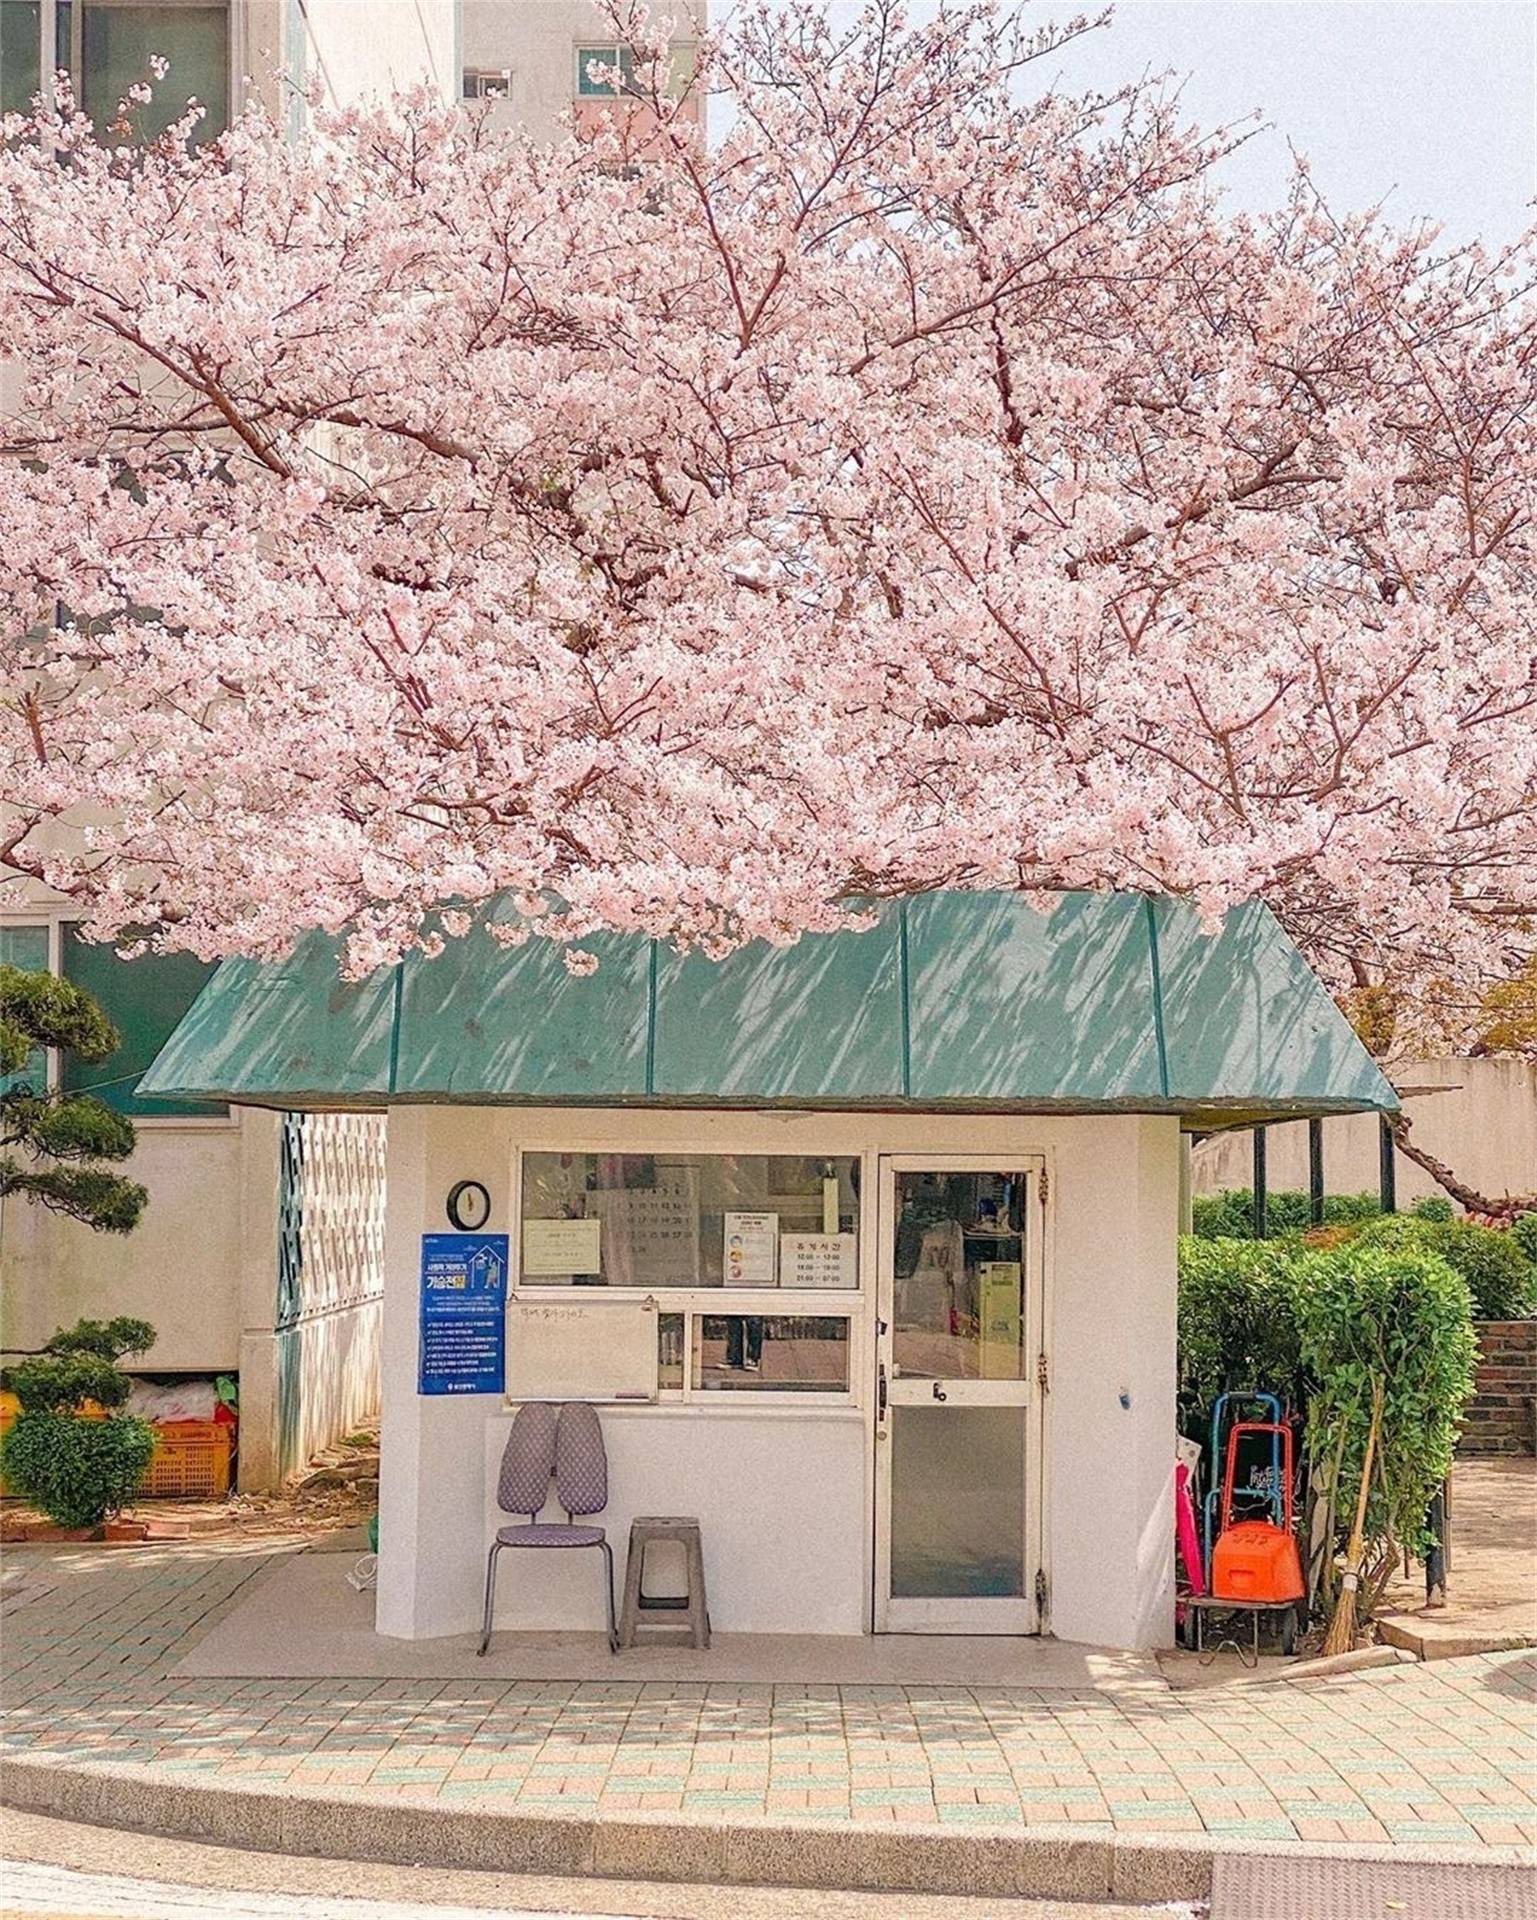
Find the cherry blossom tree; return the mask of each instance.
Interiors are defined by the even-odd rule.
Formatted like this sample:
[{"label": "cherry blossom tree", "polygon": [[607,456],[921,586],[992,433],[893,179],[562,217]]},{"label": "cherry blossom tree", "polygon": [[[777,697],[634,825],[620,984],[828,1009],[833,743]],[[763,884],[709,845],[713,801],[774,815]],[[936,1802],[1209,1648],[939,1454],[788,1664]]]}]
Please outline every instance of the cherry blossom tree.
[{"label": "cherry blossom tree", "polygon": [[103,143],[67,108],[7,122],[0,157],[0,335],[16,358],[0,485],[7,610],[0,698],[5,862],[81,899],[92,931],[215,953],[279,954],[302,928],[349,929],[354,969],[467,932],[490,895],[511,894],[529,932],[579,945],[596,928],[636,928],[713,951],[845,924],[860,900],[938,887],[1159,889],[1193,897],[1210,920],[1239,898],[1264,897],[1337,989],[1394,992],[1398,1034],[1447,1035],[1537,951],[1537,630],[1533,602],[1537,248],[1440,250],[1434,233],[1330,216],[1300,168],[1288,204],[1267,219],[1226,213],[1212,171],[1240,132],[1192,133],[1158,83],[1077,99],[1036,80],[1075,26],[1024,40],[988,5],[910,24],[883,0],[846,30],[810,1],[746,10],[698,53],[696,84],[730,104],[713,141],[678,112],[663,41],[630,24],[636,94],[595,137],[545,149],[414,96],[371,110],[319,112],[297,143],[251,112],[220,140],[189,148],[195,113],[146,152]]}]

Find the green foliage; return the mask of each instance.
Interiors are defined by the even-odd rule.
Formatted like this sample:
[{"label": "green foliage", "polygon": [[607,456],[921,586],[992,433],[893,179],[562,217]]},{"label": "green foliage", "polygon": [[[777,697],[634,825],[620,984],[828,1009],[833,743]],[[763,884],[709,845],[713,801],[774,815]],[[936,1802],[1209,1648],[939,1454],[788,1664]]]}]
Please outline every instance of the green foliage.
[{"label": "green foliage", "polygon": [[130,1501],[146,1477],[155,1448],[154,1428],[147,1421],[120,1413],[99,1419],[81,1418],[69,1413],[22,1410],[6,1434],[0,1460],[8,1485],[58,1525],[68,1528],[96,1528]]},{"label": "green foliage", "polygon": [[91,1063],[105,1059],[118,1047],[120,1035],[92,996],[55,974],[0,965],[0,1073],[21,1072],[30,1053],[37,1047],[59,1048]]},{"label": "green foliage", "polygon": [[1180,1240],[1178,1325],[1180,1397],[1185,1422],[1193,1438],[1205,1438],[1205,1423],[1212,1402],[1222,1391],[1271,1390],[1295,1402],[1300,1388],[1301,1351],[1297,1312],[1295,1247],[1275,1241],[1207,1240],[1189,1235]]},{"label": "green foliage", "polygon": [[[1192,1225],[1195,1236],[1204,1239],[1254,1239],[1253,1190],[1239,1187],[1192,1197]],[[1285,1190],[1268,1192],[1266,1210],[1267,1238],[1273,1239],[1305,1231],[1311,1224],[1310,1195],[1303,1191]],[[1369,1219],[1381,1214],[1378,1196],[1365,1192],[1351,1195],[1325,1195],[1323,1212],[1325,1224],[1345,1224]]]},{"label": "green foliage", "polygon": [[1537,1271],[1514,1232],[1487,1227],[1462,1219],[1439,1221],[1395,1214],[1371,1223],[1363,1229],[1360,1238],[1366,1244],[1399,1248],[1419,1248],[1439,1255],[1465,1280],[1471,1297],[1473,1318],[1483,1320],[1504,1320],[1530,1317],[1537,1308]]},{"label": "green foliage", "polygon": [[1365,1235],[1342,1249],[1298,1255],[1296,1292],[1302,1359],[1311,1381],[1306,1436],[1307,1457],[1338,1525],[1353,1514],[1360,1484],[1374,1382],[1385,1385],[1379,1461],[1367,1507],[1368,1560],[1390,1552],[1392,1543],[1422,1554],[1426,1508],[1451,1466],[1461,1414],[1472,1391],[1477,1352],[1467,1283],[1442,1256],[1409,1238],[1376,1242]]},{"label": "green foliage", "polygon": [[[1396,1219],[1384,1240],[1369,1226],[1329,1251],[1312,1248],[1299,1238],[1279,1241],[1181,1239],[1179,1261],[1179,1349],[1181,1421],[1191,1438],[1206,1440],[1211,1404],[1222,1391],[1270,1390],[1306,1415],[1304,1454],[1312,1493],[1325,1504],[1324,1539],[1352,1518],[1369,1416],[1371,1378],[1385,1378],[1386,1394],[1380,1482],[1367,1518],[1379,1578],[1388,1565],[1387,1542],[1422,1551],[1425,1506],[1449,1467],[1458,1423],[1471,1387],[1476,1351],[1467,1281],[1423,1241],[1445,1231],[1444,1223]],[[1324,1599],[1333,1576],[1333,1560],[1324,1555]]]},{"label": "green foliage", "polygon": [[[123,1315],[107,1322],[84,1320],[52,1334],[42,1351],[5,1371],[4,1384],[16,1393],[22,1408],[6,1437],[0,1462],[10,1487],[60,1526],[96,1528],[131,1499],[147,1475],[155,1444],[154,1428],[147,1421],[112,1411],[125,1404],[133,1383],[115,1364],[128,1355],[146,1352],[154,1343],[155,1329],[144,1321]],[[90,1403],[108,1411],[105,1418],[86,1416],[80,1410]]]},{"label": "green foliage", "polygon": [[[0,1148],[19,1147],[24,1158],[0,1152],[0,1200],[12,1193],[101,1231],[126,1233],[136,1225],[147,1202],[147,1190],[99,1163],[124,1161],[136,1143],[132,1124],[91,1094],[50,1093],[21,1084],[0,1095]],[[19,1073],[37,1048],[55,1048],[91,1063],[108,1057],[119,1045],[119,1035],[91,994],[51,974],[0,965],[0,1073]]]},{"label": "green foliage", "polygon": [[1425,1196],[1415,1201],[1409,1210],[1413,1218],[1426,1221],[1449,1222],[1455,1218],[1455,1210],[1450,1200],[1443,1196]]},{"label": "green foliage", "polygon": [[73,1327],[56,1331],[44,1344],[44,1352],[52,1354],[77,1353],[92,1354],[114,1363],[128,1356],[146,1353],[154,1344],[157,1332],[151,1323],[132,1316],[117,1316],[109,1321],[80,1320]]},{"label": "green foliage", "polygon": [[1531,1264],[1537,1268],[1537,1210],[1517,1216],[1509,1229],[1511,1237],[1522,1250]]},{"label": "green foliage", "polygon": [[49,1337],[41,1354],[27,1358],[4,1371],[4,1384],[16,1394],[24,1412],[66,1415],[78,1412],[89,1403],[108,1410],[125,1404],[133,1383],[115,1364],[127,1355],[146,1352],[154,1343],[155,1330],[149,1323],[125,1316],[106,1322],[84,1320]]}]

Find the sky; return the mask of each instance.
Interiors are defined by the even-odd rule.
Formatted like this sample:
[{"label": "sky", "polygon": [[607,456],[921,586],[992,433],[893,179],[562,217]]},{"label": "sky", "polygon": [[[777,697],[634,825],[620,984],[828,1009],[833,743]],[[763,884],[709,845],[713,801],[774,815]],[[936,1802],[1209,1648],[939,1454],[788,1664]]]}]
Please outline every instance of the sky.
[{"label": "sky", "polygon": [[[1081,38],[1035,71],[1073,91],[1110,90],[1148,73],[1177,75],[1189,120],[1206,127],[1232,123],[1258,110],[1270,128],[1224,162],[1220,175],[1234,207],[1257,212],[1284,202],[1291,164],[1288,142],[1309,159],[1315,182],[1337,212],[1360,211],[1380,202],[1395,226],[1429,216],[1442,225],[1448,242],[1507,243],[1537,218],[1537,2],[1532,0],[1119,0],[1111,26]],[[1026,25],[1101,11],[1097,0],[1021,0]],[[859,11],[858,0],[826,0],[830,10],[846,19]],[[734,0],[712,0],[714,18],[729,17]],[[934,0],[908,0],[913,16],[933,10]]]},{"label": "sky", "polygon": [[[1185,79],[1181,98],[1192,121],[1209,127],[1259,109],[1272,128],[1226,162],[1221,176],[1236,205],[1258,211],[1283,200],[1290,166],[1288,142],[1309,159],[1315,181],[1337,211],[1356,211],[1382,200],[1394,225],[1432,216],[1454,240],[1509,241],[1537,217],[1530,204],[1537,195],[1537,7],[1528,0],[1120,0],[1112,26],[1077,41],[1054,62],[1069,90],[1109,87],[1168,69]],[[1039,8],[1040,17],[1064,19],[1095,8],[1089,4]]]}]

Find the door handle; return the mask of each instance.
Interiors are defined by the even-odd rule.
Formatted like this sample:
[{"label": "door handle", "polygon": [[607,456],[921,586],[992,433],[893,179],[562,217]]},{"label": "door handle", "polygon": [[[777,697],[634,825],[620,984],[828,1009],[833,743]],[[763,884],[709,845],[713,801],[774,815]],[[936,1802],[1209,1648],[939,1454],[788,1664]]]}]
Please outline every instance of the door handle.
[{"label": "door handle", "polygon": [[884,1363],[879,1363],[878,1368],[878,1392],[877,1396],[878,1410],[878,1417],[883,1423],[887,1415],[888,1397],[887,1373]]},{"label": "door handle", "polygon": [[936,1380],[932,1386],[932,1395],[934,1400],[940,1402],[945,1402],[948,1397],[947,1393],[942,1387],[940,1383]]}]

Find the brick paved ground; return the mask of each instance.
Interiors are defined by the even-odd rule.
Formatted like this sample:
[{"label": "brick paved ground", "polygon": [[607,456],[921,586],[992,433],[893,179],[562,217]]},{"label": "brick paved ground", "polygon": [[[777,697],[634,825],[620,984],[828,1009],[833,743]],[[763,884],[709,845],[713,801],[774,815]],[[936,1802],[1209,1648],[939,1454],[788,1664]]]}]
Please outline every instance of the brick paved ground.
[{"label": "brick paved ground", "polygon": [[5,1748],[74,1765],[138,1765],[164,1778],[429,1800],[454,1807],[590,1815],[633,1810],[883,1823],[1019,1824],[1091,1835],[1201,1834],[1251,1840],[1514,1845],[1537,1843],[1537,1783],[1532,1734],[1537,1665],[1530,1655],[1504,1654],[1377,1670],[1321,1682],[1189,1693],[882,1687],[172,1679],[167,1670],[273,1557],[268,1550],[188,1544],[165,1548],[28,1548],[8,1553],[1,1735]]}]

